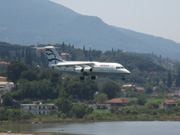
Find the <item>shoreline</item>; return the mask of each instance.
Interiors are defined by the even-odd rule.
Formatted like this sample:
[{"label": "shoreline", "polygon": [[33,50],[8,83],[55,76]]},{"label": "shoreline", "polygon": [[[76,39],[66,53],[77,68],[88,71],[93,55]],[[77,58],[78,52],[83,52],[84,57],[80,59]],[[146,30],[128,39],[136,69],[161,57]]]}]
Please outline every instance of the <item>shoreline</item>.
[{"label": "shoreline", "polygon": [[180,121],[180,116],[178,117],[169,117],[155,118],[151,117],[141,118],[126,118],[112,119],[114,118],[110,119],[105,119],[97,120],[99,119],[93,120],[77,119],[69,119],[53,120],[46,119],[42,120],[27,120],[11,121],[0,121],[0,126],[6,124],[34,124],[49,123],[73,123],[94,122],[106,122],[125,121],[133,122],[134,121]]}]

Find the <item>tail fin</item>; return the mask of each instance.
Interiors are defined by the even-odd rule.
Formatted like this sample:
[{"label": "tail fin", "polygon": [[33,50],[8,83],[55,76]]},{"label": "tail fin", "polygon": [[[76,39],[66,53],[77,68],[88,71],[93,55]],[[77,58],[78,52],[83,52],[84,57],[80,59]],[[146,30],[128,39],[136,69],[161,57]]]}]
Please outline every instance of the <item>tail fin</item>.
[{"label": "tail fin", "polygon": [[49,66],[53,65],[51,64],[56,64],[60,62],[64,62],[63,61],[59,55],[56,50],[53,46],[46,46],[45,49],[46,54],[49,62]]}]

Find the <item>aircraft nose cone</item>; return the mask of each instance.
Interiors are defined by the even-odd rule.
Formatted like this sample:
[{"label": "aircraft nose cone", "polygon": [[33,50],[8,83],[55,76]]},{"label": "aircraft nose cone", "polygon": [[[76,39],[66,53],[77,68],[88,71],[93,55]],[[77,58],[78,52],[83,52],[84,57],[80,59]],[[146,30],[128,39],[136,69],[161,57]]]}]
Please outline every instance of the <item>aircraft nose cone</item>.
[{"label": "aircraft nose cone", "polygon": [[127,73],[130,74],[131,72],[127,70]]},{"label": "aircraft nose cone", "polygon": [[126,69],[125,69],[125,73],[128,74],[132,73],[128,70]]}]

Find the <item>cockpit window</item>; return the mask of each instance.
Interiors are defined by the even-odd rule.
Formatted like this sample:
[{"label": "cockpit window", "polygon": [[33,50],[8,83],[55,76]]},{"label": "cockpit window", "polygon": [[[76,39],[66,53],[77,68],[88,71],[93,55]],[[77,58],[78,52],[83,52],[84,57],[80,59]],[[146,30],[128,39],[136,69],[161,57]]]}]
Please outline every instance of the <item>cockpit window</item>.
[{"label": "cockpit window", "polygon": [[116,69],[123,69],[125,67],[116,67]]}]

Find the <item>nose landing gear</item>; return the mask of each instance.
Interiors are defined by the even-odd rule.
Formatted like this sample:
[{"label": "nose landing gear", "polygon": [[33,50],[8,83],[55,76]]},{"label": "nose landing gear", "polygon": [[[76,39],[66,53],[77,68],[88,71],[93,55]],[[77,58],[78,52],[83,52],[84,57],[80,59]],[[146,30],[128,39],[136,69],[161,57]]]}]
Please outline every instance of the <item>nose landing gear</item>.
[{"label": "nose landing gear", "polygon": [[125,76],[123,74],[122,78],[123,82],[125,80]]}]

